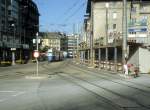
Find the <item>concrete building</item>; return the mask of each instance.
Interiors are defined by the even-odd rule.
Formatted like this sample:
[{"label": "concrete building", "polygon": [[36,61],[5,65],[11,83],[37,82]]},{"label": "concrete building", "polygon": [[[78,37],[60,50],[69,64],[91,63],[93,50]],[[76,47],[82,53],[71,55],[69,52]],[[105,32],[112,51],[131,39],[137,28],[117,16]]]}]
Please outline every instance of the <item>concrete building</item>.
[{"label": "concrete building", "polygon": [[[103,69],[112,70],[119,71],[117,70],[122,70],[122,55],[123,57],[122,46],[123,39],[122,37],[124,33],[122,32],[123,18],[123,4],[122,0],[88,0],[87,7],[86,16],[84,26],[84,32],[85,30],[84,37],[85,37],[84,41],[80,44],[81,48],[80,49],[81,55],[85,62],[89,64],[89,66],[93,66],[95,63],[99,68]],[[145,47],[145,45],[148,49],[149,43],[149,22],[150,16],[149,12],[150,2],[146,0],[131,0],[127,2],[127,6],[128,36],[127,40],[128,44],[127,47],[127,51],[128,63],[132,57],[132,53],[134,48],[135,49],[138,47]]]},{"label": "concrete building", "polygon": [[77,45],[78,45],[77,43],[78,39],[77,35],[73,36],[75,35],[65,35],[64,33],[56,32],[44,32],[42,33],[41,31],[40,35],[42,39],[41,38],[42,43],[41,44],[41,48],[42,50],[53,49],[58,51],[62,51],[68,54],[68,57],[74,58],[72,57],[77,55]]},{"label": "concrete building", "polygon": [[78,44],[78,40],[77,37],[79,36],[75,35],[68,35],[68,57],[71,57],[72,58],[76,56],[77,55],[77,51],[78,47],[77,49]]},{"label": "concrete building", "polygon": [[61,39],[60,44],[61,42],[60,46],[60,50],[66,52],[68,51],[68,36],[66,34],[62,33],[61,36],[62,34]]},{"label": "concrete building", "polygon": [[28,58],[30,57],[30,53],[32,49],[31,50],[32,44],[32,40],[35,36],[39,29],[38,25],[39,23],[39,14],[38,9],[35,3],[31,0],[0,0],[0,41],[0,57],[2,61],[10,61],[11,63],[12,57],[12,53],[16,53],[15,54],[14,58],[16,62],[16,60],[20,60],[25,59],[25,56],[28,56]]},{"label": "concrete building", "polygon": [[44,32],[42,36],[42,41],[41,48],[48,47],[50,49],[54,49],[58,51],[60,51],[61,47],[61,42],[60,44],[61,40],[61,36],[63,36],[59,33],[55,32],[46,32],[48,33]]}]

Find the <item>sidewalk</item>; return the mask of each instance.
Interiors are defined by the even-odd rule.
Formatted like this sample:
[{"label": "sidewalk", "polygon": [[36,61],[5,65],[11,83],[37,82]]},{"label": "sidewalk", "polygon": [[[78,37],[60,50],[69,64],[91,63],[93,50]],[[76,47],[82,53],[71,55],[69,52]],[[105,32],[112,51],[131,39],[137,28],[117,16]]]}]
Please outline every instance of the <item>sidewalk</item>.
[{"label": "sidewalk", "polygon": [[100,72],[113,75],[120,76],[118,77],[123,78],[129,80],[131,80],[140,81],[138,82],[143,81],[146,83],[145,81],[150,82],[150,74],[146,73],[145,74],[143,73],[139,73],[139,76],[134,78],[134,76],[130,75],[127,76],[120,71],[121,72],[110,71],[102,69],[95,68],[93,67],[94,68],[89,68],[88,66],[80,64],[80,63],[73,62],[71,63],[82,68],[86,69],[90,71],[92,70],[93,72],[100,73]]}]

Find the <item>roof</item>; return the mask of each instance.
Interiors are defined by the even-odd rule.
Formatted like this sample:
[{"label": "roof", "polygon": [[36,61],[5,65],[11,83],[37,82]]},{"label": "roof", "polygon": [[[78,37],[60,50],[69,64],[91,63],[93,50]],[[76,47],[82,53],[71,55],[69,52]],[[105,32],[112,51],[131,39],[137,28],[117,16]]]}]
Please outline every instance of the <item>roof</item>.
[{"label": "roof", "polygon": [[58,39],[66,37],[66,35],[59,32],[40,32],[39,35],[40,36],[44,39]]}]

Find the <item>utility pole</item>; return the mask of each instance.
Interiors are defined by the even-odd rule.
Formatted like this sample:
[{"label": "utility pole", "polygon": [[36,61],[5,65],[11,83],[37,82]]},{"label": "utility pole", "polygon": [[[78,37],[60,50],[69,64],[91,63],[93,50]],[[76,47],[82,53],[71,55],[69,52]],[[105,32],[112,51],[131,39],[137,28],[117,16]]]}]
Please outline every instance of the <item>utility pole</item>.
[{"label": "utility pole", "polygon": [[109,3],[107,3],[105,4],[106,8],[106,51],[105,53],[106,57],[105,55],[106,65],[108,62],[108,13]]},{"label": "utility pole", "polygon": [[72,50],[73,57],[73,61],[75,61],[75,45],[76,47],[75,42],[76,31],[74,30],[76,30],[76,26],[74,22],[73,27],[73,38],[72,38],[74,42],[73,43],[73,52]]},{"label": "utility pole", "polygon": [[94,10],[93,5],[94,7],[94,1],[91,1],[91,24],[90,29],[91,27],[90,38],[90,66],[93,67],[94,61],[94,54],[93,49],[94,41],[93,43],[94,36],[93,32],[94,28],[93,30],[94,26],[93,17],[94,17],[93,8]]},{"label": "utility pole", "polygon": [[127,0],[123,0],[123,28],[122,32],[123,36],[123,41],[122,54],[122,60],[123,64],[126,64],[127,56],[128,58],[127,51]]}]

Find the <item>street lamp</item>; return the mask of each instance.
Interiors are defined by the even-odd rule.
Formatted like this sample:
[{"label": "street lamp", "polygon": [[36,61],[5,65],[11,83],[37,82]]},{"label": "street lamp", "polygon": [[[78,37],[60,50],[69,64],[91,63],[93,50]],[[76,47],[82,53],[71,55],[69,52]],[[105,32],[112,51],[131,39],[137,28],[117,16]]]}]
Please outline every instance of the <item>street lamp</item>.
[{"label": "street lamp", "polygon": [[11,48],[12,54],[12,65],[15,65],[15,49],[16,51],[15,45],[15,24],[10,25],[13,27],[14,27],[14,31],[13,40],[12,44],[13,42],[13,48]]}]

